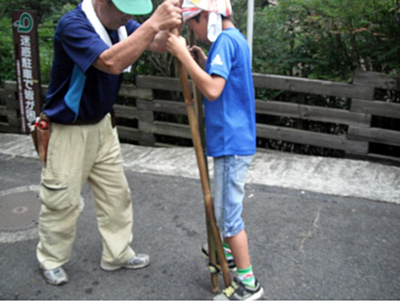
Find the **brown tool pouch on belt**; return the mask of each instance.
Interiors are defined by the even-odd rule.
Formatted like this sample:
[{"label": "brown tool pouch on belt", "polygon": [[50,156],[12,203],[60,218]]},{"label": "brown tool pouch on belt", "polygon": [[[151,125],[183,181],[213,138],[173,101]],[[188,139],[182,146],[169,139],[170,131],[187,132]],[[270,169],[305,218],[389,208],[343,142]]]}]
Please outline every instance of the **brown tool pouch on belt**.
[{"label": "brown tool pouch on belt", "polygon": [[51,129],[51,124],[49,118],[43,113],[41,113],[39,118],[37,122],[35,122],[35,124],[31,131],[31,135],[36,149],[38,153],[40,160],[44,163],[46,163],[48,146],[50,137]]}]

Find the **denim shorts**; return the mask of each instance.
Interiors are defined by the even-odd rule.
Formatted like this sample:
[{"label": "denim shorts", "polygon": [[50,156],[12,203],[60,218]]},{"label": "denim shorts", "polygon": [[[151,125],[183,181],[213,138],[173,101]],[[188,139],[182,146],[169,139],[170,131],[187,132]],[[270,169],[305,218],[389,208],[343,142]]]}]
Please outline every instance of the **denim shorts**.
[{"label": "denim shorts", "polygon": [[245,193],[244,189],[245,183],[245,178],[253,157],[254,156],[235,156],[226,156],[214,158],[213,198],[215,215],[218,227],[223,237],[232,237],[236,235],[244,229],[244,223],[241,216],[243,209],[243,201]]}]

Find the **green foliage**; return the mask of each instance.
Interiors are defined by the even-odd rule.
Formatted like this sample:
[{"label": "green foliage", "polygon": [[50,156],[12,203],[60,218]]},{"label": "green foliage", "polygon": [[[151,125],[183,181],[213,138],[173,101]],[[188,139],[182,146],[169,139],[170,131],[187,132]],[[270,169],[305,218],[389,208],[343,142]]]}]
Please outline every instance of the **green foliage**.
[{"label": "green foliage", "polygon": [[390,0],[281,0],[277,6],[261,7],[257,8],[254,25],[254,48],[253,52],[255,72],[279,74],[312,78],[347,81],[351,79],[352,75],[356,69],[389,73],[399,73],[399,54],[400,18],[398,1]]},{"label": "green foliage", "polygon": [[69,1],[65,0],[61,1],[57,1],[55,6],[54,1],[46,0],[36,1],[38,0],[3,0],[0,4],[0,24],[1,28],[0,43],[0,54],[2,58],[0,61],[0,85],[6,80],[15,80],[15,63],[11,17],[11,12],[22,8],[28,10],[34,10],[38,11],[39,27],[38,26],[40,64],[41,70],[41,77],[42,83],[48,83],[50,78],[50,73],[53,54],[53,37],[55,28],[60,17],[65,13],[75,7],[79,0]]},{"label": "green foliage", "polygon": [[11,18],[0,17],[0,58],[1,56],[0,63],[0,86],[4,80],[12,80],[16,78],[15,71],[14,55],[13,40],[11,22]]},{"label": "green foliage", "polygon": [[2,0],[0,4],[0,11],[3,15],[10,16],[10,13],[14,10],[22,9],[27,10],[35,10],[38,12],[39,20],[39,25],[49,19],[58,20],[57,16],[60,16],[65,6],[76,6],[81,0],[58,0],[60,1],[47,0]]},{"label": "green foliage", "polygon": [[62,15],[71,10],[75,8],[76,4],[68,3],[61,8],[53,12],[49,15],[42,18],[43,22],[39,25],[38,34],[39,34],[40,54],[41,79],[42,83],[48,83],[50,80],[50,76],[52,63],[53,53],[53,40],[54,32],[58,22]]},{"label": "green foliage", "polygon": [[[280,0],[278,5],[269,4],[269,0],[255,0],[253,45],[253,72],[275,74],[343,81],[350,81],[355,69],[382,72],[390,74],[399,73],[400,66],[399,62],[400,52],[399,40],[400,32],[400,17],[399,0]],[[21,8],[37,10],[39,15],[39,39],[42,82],[45,83],[49,80],[53,50],[52,41],[55,28],[60,17],[66,12],[74,8],[81,0],[61,0],[55,2],[51,0],[2,0],[0,4],[0,85],[4,80],[15,79],[14,55],[10,14],[12,10]],[[169,54],[157,54],[146,52],[133,66],[133,76],[124,76],[128,82],[132,82],[136,74],[171,76],[175,74],[173,59]],[[248,0],[232,0],[235,25],[246,35]],[[140,22],[145,22],[150,15],[134,18]],[[155,9],[163,0],[156,0],[153,2]]]}]

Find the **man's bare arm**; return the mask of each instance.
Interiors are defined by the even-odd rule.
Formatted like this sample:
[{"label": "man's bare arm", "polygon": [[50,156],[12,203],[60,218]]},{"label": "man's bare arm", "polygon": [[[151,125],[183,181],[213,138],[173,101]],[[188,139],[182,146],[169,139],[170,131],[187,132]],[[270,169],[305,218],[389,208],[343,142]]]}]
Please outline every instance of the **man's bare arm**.
[{"label": "man's bare arm", "polygon": [[[102,71],[113,74],[118,74],[122,73],[124,69],[133,64],[142,54],[147,49],[157,51],[166,51],[157,45],[157,43],[163,44],[159,39],[165,39],[163,32],[168,30],[171,28],[181,25],[181,13],[180,8],[176,5],[180,3],[178,0],[168,0],[159,6],[151,17],[145,22],[133,33],[124,40],[114,45],[100,54],[98,58],[94,63],[95,67]],[[148,46],[153,44],[153,48]]]}]

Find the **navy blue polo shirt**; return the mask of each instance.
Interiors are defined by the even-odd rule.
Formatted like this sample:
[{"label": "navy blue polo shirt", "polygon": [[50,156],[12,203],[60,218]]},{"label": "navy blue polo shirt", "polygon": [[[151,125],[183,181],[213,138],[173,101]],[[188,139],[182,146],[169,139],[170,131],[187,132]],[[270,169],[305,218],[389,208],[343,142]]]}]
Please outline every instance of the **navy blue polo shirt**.
[{"label": "navy blue polo shirt", "polygon": [[[88,122],[99,120],[111,111],[117,97],[122,80],[122,75],[114,75],[103,72],[91,66],[102,52],[109,48],[96,32],[79,5],[75,9],[64,15],[60,20],[54,36],[54,55],[50,82],[43,111],[55,123],[70,124],[76,121]],[[126,25],[128,36],[132,33],[141,25],[137,22],[130,19]],[[113,43],[119,42],[117,31],[109,31],[110,36]]]}]

